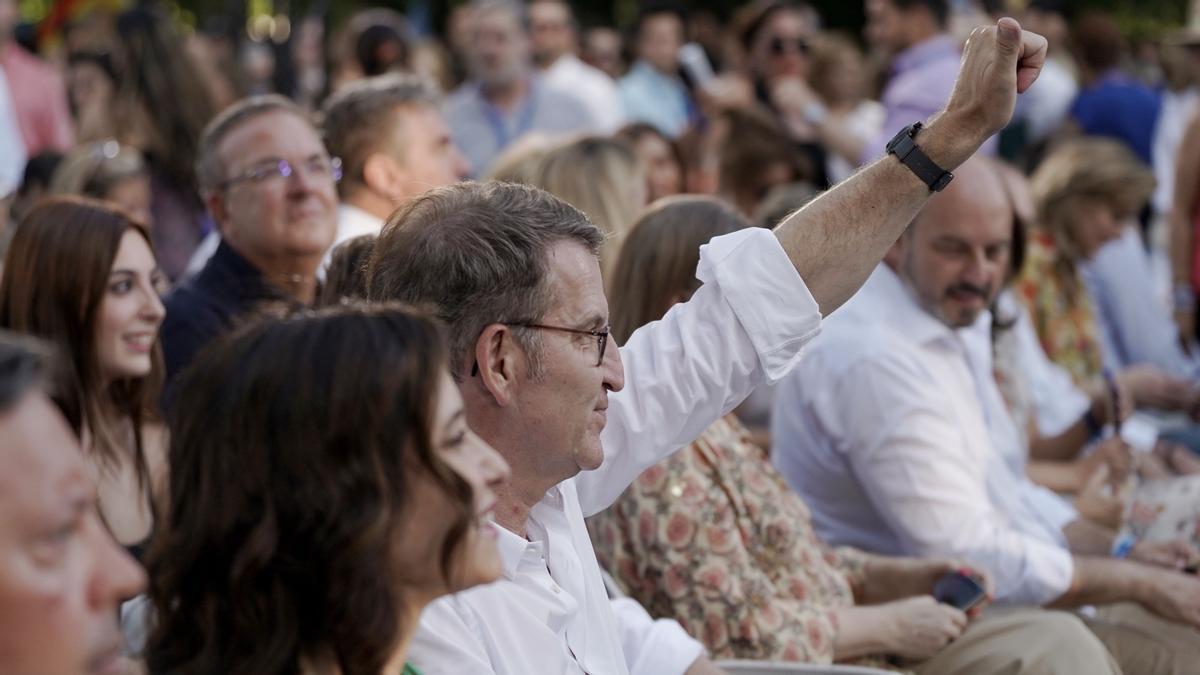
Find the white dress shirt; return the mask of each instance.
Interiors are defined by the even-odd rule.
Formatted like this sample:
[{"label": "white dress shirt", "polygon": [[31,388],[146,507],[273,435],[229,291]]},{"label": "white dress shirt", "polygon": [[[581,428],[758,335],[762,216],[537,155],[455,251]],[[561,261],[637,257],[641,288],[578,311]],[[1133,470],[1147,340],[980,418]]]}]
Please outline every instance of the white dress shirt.
[{"label": "white dress shirt", "polygon": [[817,305],[772,232],[750,229],[719,237],[702,248],[697,276],[704,283],[689,302],[674,306],[663,319],[637,330],[620,350],[625,369],[625,388],[609,395],[609,421],[601,436],[606,458],[598,470],[583,473],[556,486],[530,511],[527,542],[514,536],[501,538],[504,573],[500,581],[436,601],[425,609],[408,657],[413,664],[429,674],[479,674],[526,675],[586,672],[590,675],[626,674],[629,656],[645,653],[644,642],[654,631],[622,631],[614,616],[583,518],[607,507],[646,469],[694,440],[714,421],[733,409],[759,384],[778,381],[799,361],[801,350],[820,330],[821,319]]},{"label": "white dress shirt", "polygon": [[320,267],[320,276],[322,280],[330,263],[333,251],[337,246],[353,238],[364,235],[378,235],[386,221],[344,201],[337,208],[337,230],[334,242],[327,251]]},{"label": "white dress shirt", "polygon": [[542,73],[543,80],[551,85],[570,91],[582,99],[595,117],[597,126],[592,132],[606,135],[615,132],[626,120],[616,81],[603,72],[585,63],[573,54],[566,54],[557,59],[553,64]]},{"label": "white dress shirt", "polygon": [[1027,604],[1045,604],[1068,590],[1074,569],[1061,528],[1076,517],[1073,509],[1055,495],[1031,483],[1024,474],[1025,452],[991,375],[990,314],[986,313],[971,327],[954,331],[921,309],[903,282],[885,265],[880,265],[861,291],[824,324],[823,333],[801,365],[778,388],[772,427],[774,462],[791,486],[806,499],[820,538],[833,545],[848,545],[885,554],[958,557],[989,571],[995,581],[998,600]]},{"label": "white dress shirt", "polygon": [[28,157],[13,104],[11,91],[4,71],[0,67],[0,199],[7,197],[21,186]]}]

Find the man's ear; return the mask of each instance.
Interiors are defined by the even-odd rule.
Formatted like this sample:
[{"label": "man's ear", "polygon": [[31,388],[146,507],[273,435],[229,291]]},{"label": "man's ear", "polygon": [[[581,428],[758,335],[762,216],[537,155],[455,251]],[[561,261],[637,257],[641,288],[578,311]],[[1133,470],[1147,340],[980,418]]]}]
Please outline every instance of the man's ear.
[{"label": "man's ear", "polygon": [[224,192],[221,190],[207,190],[202,193],[202,199],[219,233],[222,237],[226,236],[224,224],[228,219],[228,211],[225,203]]},{"label": "man's ear", "polygon": [[396,191],[396,187],[400,182],[400,167],[392,158],[383,153],[372,153],[363,164],[363,182],[372,191],[390,198]]},{"label": "man's ear", "polygon": [[500,407],[505,407],[515,402],[520,371],[524,368],[526,356],[521,346],[516,342],[513,332],[509,327],[498,323],[487,326],[482,332],[476,342],[473,354],[475,362],[476,375],[483,387]]}]

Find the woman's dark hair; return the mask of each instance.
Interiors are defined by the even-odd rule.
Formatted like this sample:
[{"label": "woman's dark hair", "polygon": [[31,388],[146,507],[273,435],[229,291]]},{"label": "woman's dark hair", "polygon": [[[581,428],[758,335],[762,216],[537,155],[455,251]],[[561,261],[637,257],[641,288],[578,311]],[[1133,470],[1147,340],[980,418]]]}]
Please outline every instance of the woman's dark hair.
[{"label": "woman's dark hair", "polygon": [[142,236],[153,251],[147,228],[120,210],[99,201],[80,197],[52,197],[40,202],[25,215],[11,240],[0,281],[0,328],[41,338],[54,346],[60,354],[52,396],[77,434],[91,436],[90,448],[103,463],[116,464],[129,449],[122,435],[126,422],[132,424],[134,462],[141,487],[149,484],[140,430],[145,419],[154,416],[163,375],[160,345],[155,345],[150,374],[145,378],[121,379],[106,385],[95,350],[96,321],[122,237],[131,230]]},{"label": "woman's dark hair", "polygon": [[[155,533],[147,560],[155,617],[144,656],[152,674],[291,675],[315,660],[333,662],[347,675],[379,675],[404,631],[406,573],[395,565],[401,545],[418,558],[440,562],[443,577],[449,577],[452,557],[470,526],[471,487],[439,461],[431,444],[439,387],[447,370],[444,343],[433,321],[396,305],[339,307],[246,325],[203,351],[182,377],[177,404],[170,415],[169,508]],[[411,488],[419,481],[435,481],[461,507],[444,515],[453,525],[443,542],[428,551],[414,551],[419,542],[402,540],[402,525],[410,516]]]},{"label": "woman's dark hair", "polygon": [[365,301],[367,297],[366,268],[371,256],[378,235],[364,234],[341,243],[333,249],[324,284],[321,289],[317,305],[323,307],[334,306],[352,301]]},{"label": "woman's dark hair", "polygon": [[611,321],[612,331],[619,344],[624,344],[636,329],[647,323],[660,319],[674,303],[691,295],[701,284],[696,278],[700,247],[714,237],[749,227],[750,223],[725,202],[708,196],[674,196],[660,199],[645,210],[623,242],[609,282],[612,310]]},{"label": "woman's dark hair", "polygon": [[175,189],[194,190],[196,184],[195,167],[199,140],[206,124],[218,111],[214,95],[184,47],[184,40],[172,28],[169,18],[150,6],[139,6],[121,13],[117,19],[117,29],[122,50],[119,60],[121,71],[119,97],[133,110],[127,121],[139,127],[128,131],[145,142],[138,144],[149,161]]}]

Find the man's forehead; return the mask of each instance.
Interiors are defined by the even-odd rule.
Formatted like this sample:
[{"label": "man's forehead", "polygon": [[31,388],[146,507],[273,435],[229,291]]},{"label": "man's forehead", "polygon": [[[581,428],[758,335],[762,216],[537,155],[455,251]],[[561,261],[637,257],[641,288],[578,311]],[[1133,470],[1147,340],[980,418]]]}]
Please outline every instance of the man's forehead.
[{"label": "man's forehead", "polygon": [[598,258],[578,242],[564,240],[551,245],[547,251],[547,282],[550,286],[552,302],[550,314],[575,322],[606,321],[608,309]]},{"label": "man's forehead", "polygon": [[280,110],[263,113],[246,120],[228,132],[221,141],[217,151],[226,163],[243,159],[247,164],[268,156],[293,157],[305,157],[315,152],[322,152],[324,147],[314,127],[309,121],[290,111]]}]

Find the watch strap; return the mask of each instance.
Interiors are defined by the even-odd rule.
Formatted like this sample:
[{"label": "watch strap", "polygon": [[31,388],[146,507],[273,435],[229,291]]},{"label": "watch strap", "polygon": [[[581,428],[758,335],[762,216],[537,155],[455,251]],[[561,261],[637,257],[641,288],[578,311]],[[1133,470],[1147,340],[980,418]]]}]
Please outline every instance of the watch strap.
[{"label": "watch strap", "polygon": [[893,138],[887,145],[887,152],[896,156],[900,162],[906,166],[934,192],[940,191],[953,180],[953,174],[945,170],[928,157],[915,142],[915,137],[923,127],[919,121],[904,129]]}]

